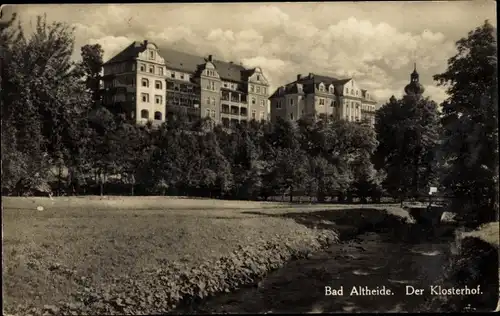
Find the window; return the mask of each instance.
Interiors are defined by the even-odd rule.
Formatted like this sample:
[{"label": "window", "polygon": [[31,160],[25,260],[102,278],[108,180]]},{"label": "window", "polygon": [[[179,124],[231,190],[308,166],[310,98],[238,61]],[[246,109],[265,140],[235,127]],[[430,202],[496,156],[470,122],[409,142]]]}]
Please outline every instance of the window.
[{"label": "window", "polygon": [[211,117],[214,118],[215,118],[216,114],[216,111],[215,110],[211,110]]},{"label": "window", "polygon": [[158,70],[159,71],[158,74],[163,76],[163,68],[161,67],[159,67]]},{"label": "window", "polygon": [[154,114],[154,119],[157,120],[162,120],[162,113],[158,111],[157,110]]},{"label": "window", "polygon": [[354,91],[355,90],[351,89],[351,95],[354,95]]},{"label": "window", "polygon": [[323,92],[324,90],[324,85],[320,84],[319,89],[319,91]]},{"label": "window", "polygon": [[347,88],[345,88],[345,94],[349,94],[349,89]]},{"label": "window", "polygon": [[146,66],[144,64],[140,64],[140,70],[141,72],[145,72],[146,70]]},{"label": "window", "polygon": [[254,119],[255,121],[256,117],[256,111],[254,110],[252,110],[252,119]]},{"label": "window", "polygon": [[134,64],[132,64],[132,71],[135,71],[136,69],[136,65]]},{"label": "window", "polygon": [[154,51],[150,50],[149,53],[149,59],[154,59]]},{"label": "window", "polygon": [[349,108],[349,104],[350,103],[346,102],[346,108]]},{"label": "window", "polygon": [[180,79],[184,80],[182,79],[184,79],[184,74],[180,74]]},{"label": "window", "polygon": [[264,100],[260,100],[260,106],[263,107],[265,102]]},{"label": "window", "polygon": [[319,100],[319,105],[321,105],[321,106],[325,104],[325,99],[321,98]]},{"label": "window", "polygon": [[266,94],[266,89],[264,86],[262,89],[262,93],[265,94]]},{"label": "window", "polygon": [[157,104],[161,104],[162,102],[162,96],[158,95],[156,95],[155,98],[155,103]]},{"label": "window", "polygon": [[330,86],[329,89],[330,94],[333,94],[334,92],[334,87],[332,86]]},{"label": "window", "polygon": [[207,105],[210,105],[210,97],[207,97],[206,102]]},{"label": "window", "polygon": [[155,83],[155,88],[158,89],[162,89],[162,82],[160,80],[156,80]]},{"label": "window", "polygon": [[210,117],[210,109],[206,109],[206,117]]},{"label": "window", "polygon": [[256,103],[256,99],[254,98],[252,98],[252,104],[255,105]]},{"label": "window", "polygon": [[356,90],[356,96],[358,96],[359,92],[360,91]]},{"label": "window", "polygon": [[149,114],[148,110],[141,110],[141,118],[144,119],[149,119]]},{"label": "window", "polygon": [[142,99],[142,103],[143,102],[149,103],[149,94],[145,93],[144,93],[141,94]]},{"label": "window", "polygon": [[253,92],[254,92],[254,86],[252,85],[250,85],[250,91]]},{"label": "window", "polygon": [[172,72],[171,74],[171,78],[174,78],[175,80],[176,75],[175,77],[175,72]]},{"label": "window", "polygon": [[295,100],[291,99],[290,100],[290,105],[293,106],[294,102],[293,101]]},{"label": "window", "polygon": [[215,88],[215,83],[213,80],[211,83],[211,90],[213,91],[217,90]]},{"label": "window", "polygon": [[265,113],[266,112],[262,111],[260,113],[260,119],[263,120],[265,119]]},{"label": "window", "polygon": [[150,66],[149,68],[149,72],[154,74],[154,66]]},{"label": "window", "polygon": [[256,92],[259,93],[260,93],[260,86],[257,86],[256,88]]},{"label": "window", "polygon": [[278,100],[276,103],[276,107],[277,109],[281,109],[282,108],[281,105],[281,100]]},{"label": "window", "polygon": [[294,118],[293,113],[290,114],[290,119],[293,120]]},{"label": "window", "polygon": [[331,107],[336,107],[336,102],[334,99],[331,103]]},{"label": "window", "polygon": [[228,84],[226,83],[224,83],[224,87],[227,88],[228,86]]},{"label": "window", "polygon": [[257,81],[260,81],[260,75],[257,75]]},{"label": "window", "polygon": [[215,105],[215,98],[213,97],[211,98],[212,104],[214,107]]}]

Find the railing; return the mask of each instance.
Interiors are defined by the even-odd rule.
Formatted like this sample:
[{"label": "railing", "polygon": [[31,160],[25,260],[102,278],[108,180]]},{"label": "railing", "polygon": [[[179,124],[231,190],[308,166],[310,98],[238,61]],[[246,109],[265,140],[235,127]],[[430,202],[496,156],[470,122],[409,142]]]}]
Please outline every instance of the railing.
[{"label": "railing", "polygon": [[167,103],[167,111],[171,111],[171,112],[188,114],[193,115],[199,115],[200,113],[200,109],[198,108],[193,107],[189,106],[177,105],[169,103]]}]

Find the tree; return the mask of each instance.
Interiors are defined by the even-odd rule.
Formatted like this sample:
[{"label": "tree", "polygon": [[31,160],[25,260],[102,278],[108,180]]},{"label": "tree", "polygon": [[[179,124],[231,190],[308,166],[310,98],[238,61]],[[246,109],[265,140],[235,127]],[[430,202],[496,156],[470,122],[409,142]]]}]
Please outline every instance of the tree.
[{"label": "tree", "polygon": [[448,98],[442,104],[443,117],[441,121],[444,129],[442,146],[441,150],[445,165],[445,169],[441,177],[441,183],[445,190],[458,198],[459,204],[454,206],[460,209],[465,218],[486,221],[498,218],[498,114],[496,30],[489,22],[485,21],[483,25],[469,32],[467,36],[456,42],[457,54],[448,60],[448,67],[445,72],[434,76],[439,85],[447,87]]},{"label": "tree", "polygon": [[73,155],[70,144],[77,137],[76,133],[75,124],[82,116],[89,104],[89,96],[86,92],[85,86],[78,80],[71,58],[74,39],[73,30],[63,23],[46,23],[46,16],[38,16],[35,31],[28,39],[19,25],[16,31],[16,40],[9,46],[10,60],[7,69],[5,98],[3,117],[10,125],[10,132],[15,132],[17,150],[23,154],[12,157],[30,157],[22,163],[25,173],[18,184],[20,190],[30,190],[47,180],[48,169],[55,166],[61,169],[65,161]]},{"label": "tree", "polygon": [[436,172],[436,160],[437,146],[439,139],[439,130],[437,104],[428,98],[408,95],[399,100],[393,97],[377,111],[376,117],[375,130],[377,134],[378,145],[373,157],[375,169],[386,174],[384,185],[385,189],[394,197],[412,195],[416,197],[422,194],[431,185],[435,182]]},{"label": "tree", "polygon": [[82,61],[78,65],[78,70],[85,81],[86,88],[88,89],[92,96],[92,103],[94,108],[100,105],[101,98],[100,87],[101,77],[101,73],[103,65],[103,54],[104,52],[100,44],[96,44],[92,45],[87,44],[81,48],[81,53]]}]

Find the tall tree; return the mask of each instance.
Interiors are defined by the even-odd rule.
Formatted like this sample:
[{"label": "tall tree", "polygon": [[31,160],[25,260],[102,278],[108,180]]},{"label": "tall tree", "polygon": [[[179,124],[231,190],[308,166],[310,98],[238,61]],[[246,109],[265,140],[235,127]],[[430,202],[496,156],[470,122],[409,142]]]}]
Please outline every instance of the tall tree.
[{"label": "tall tree", "polygon": [[81,75],[85,81],[86,87],[92,95],[93,104],[93,108],[94,108],[100,105],[101,97],[100,89],[101,75],[103,64],[103,54],[104,52],[100,44],[96,44],[92,45],[88,44],[81,48],[81,55],[82,61],[78,65],[78,69]]},{"label": "tall tree", "polygon": [[387,104],[383,105],[376,115],[375,130],[377,134],[378,146],[373,157],[375,168],[386,174],[384,186],[393,197],[399,196],[401,197],[410,195],[419,196],[435,182],[437,145],[439,140],[439,130],[437,104],[428,98],[422,98],[421,96],[407,95],[401,99],[391,98]]},{"label": "tall tree", "polygon": [[23,190],[36,186],[35,182],[45,181],[48,168],[56,166],[60,169],[72,154],[70,143],[77,138],[75,124],[82,116],[89,104],[89,96],[83,84],[78,79],[74,65],[71,61],[74,40],[73,31],[68,25],[56,22],[48,23],[45,16],[38,16],[34,33],[27,38],[19,25],[17,32],[19,35],[11,46],[11,59],[9,63],[7,81],[10,86],[6,91],[7,97],[5,108],[5,116],[11,121],[16,132],[17,149],[29,157],[25,164],[26,174],[24,178],[24,184],[19,183]]},{"label": "tall tree", "polygon": [[446,190],[460,199],[460,209],[466,217],[483,221],[491,220],[496,216],[498,220],[498,106],[496,29],[486,20],[484,24],[469,32],[467,36],[456,42],[457,54],[448,60],[448,69],[444,73],[433,76],[439,85],[447,87],[448,98],[442,103],[443,111],[442,123],[444,130],[442,152],[446,167],[441,179],[442,183]]}]

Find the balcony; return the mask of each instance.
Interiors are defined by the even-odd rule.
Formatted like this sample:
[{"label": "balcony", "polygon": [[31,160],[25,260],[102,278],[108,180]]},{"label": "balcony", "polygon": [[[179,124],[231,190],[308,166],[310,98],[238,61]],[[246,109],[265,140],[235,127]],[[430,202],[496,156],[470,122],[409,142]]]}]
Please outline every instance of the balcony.
[{"label": "balcony", "polygon": [[221,91],[221,101],[228,101],[234,103],[247,103],[246,96],[246,95],[234,92]]},{"label": "balcony", "polygon": [[168,112],[179,113],[190,115],[194,115],[199,116],[200,114],[200,109],[198,108],[180,105],[176,105],[171,103],[167,103],[167,110]]}]

